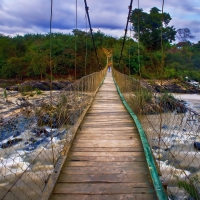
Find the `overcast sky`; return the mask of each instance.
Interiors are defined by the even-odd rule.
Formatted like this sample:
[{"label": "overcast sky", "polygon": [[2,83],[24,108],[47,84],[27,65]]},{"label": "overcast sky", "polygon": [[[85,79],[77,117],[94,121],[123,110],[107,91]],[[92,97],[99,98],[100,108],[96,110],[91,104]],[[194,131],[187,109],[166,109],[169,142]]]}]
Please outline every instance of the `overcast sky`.
[{"label": "overcast sky", "polygon": [[[26,33],[49,33],[50,5],[51,0],[0,0],[0,33],[13,36],[17,34],[22,35]],[[99,30],[109,35],[116,37],[123,36],[128,13],[128,7],[130,3],[130,0],[87,0],[91,22],[92,26],[94,30]],[[180,1],[174,0],[165,0],[164,12],[166,12],[170,14],[172,18],[170,25],[174,25],[175,29],[182,28],[189,28],[196,37],[192,42],[200,41],[200,0],[184,0]],[[75,28],[75,0],[53,0],[53,31],[57,32],[68,33]],[[78,28],[84,30],[86,29],[85,20],[85,11],[84,0],[78,0]],[[140,8],[147,12],[153,7],[162,8],[162,0],[140,0]],[[138,7],[137,6],[138,1],[133,1],[133,9]]]}]

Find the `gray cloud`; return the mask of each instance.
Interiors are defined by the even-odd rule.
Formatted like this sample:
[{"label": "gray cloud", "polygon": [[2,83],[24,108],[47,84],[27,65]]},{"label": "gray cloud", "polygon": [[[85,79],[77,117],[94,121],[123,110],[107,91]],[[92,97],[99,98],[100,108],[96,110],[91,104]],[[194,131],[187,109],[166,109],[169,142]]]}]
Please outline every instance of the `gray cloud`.
[{"label": "gray cloud", "polygon": [[[49,32],[50,6],[50,0],[31,0],[27,1],[21,0],[0,0],[0,32],[9,35],[29,33],[42,33]],[[114,36],[123,36],[128,12],[128,7],[130,3],[130,0],[117,1],[105,0],[93,1],[95,0],[87,0],[92,26],[95,29],[99,29],[107,34],[110,34]],[[188,1],[190,0],[184,0],[184,2],[169,0],[165,4],[164,11],[169,13],[172,18],[171,25],[178,29],[186,27],[196,34],[196,41],[200,40],[199,31],[197,24],[199,25],[200,21],[198,18],[200,11],[198,0]],[[53,31],[68,32],[75,28],[75,0],[54,0],[53,5]],[[85,6],[83,0],[78,0],[78,28],[85,30]],[[162,1],[158,0],[146,1],[141,1],[140,8],[147,12],[153,7],[158,7],[160,10],[162,6]],[[137,1],[133,1],[133,9],[138,7]]]}]

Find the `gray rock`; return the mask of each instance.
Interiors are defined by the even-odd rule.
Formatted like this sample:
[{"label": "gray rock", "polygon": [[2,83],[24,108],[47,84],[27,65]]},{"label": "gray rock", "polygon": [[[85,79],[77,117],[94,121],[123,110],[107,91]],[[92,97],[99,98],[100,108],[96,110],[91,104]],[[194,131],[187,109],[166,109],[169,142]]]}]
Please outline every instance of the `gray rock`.
[{"label": "gray rock", "polygon": [[2,144],[1,147],[2,148],[4,149],[15,145],[16,144],[22,141],[22,139],[20,138],[15,138],[17,139],[9,140],[5,143]]},{"label": "gray rock", "polygon": [[199,150],[200,150],[200,142],[194,142],[194,147]]}]

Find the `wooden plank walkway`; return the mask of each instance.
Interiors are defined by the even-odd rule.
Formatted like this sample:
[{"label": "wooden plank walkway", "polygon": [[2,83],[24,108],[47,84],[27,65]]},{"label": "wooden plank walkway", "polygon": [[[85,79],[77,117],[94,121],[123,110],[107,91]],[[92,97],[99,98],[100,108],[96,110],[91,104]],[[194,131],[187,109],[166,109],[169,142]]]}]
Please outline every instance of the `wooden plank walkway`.
[{"label": "wooden plank walkway", "polygon": [[153,200],[157,199],[147,166],[142,146],[137,130],[132,119],[123,105],[117,92],[112,78],[111,73],[107,73],[104,83],[98,92],[79,129],[67,159],[62,169],[57,183],[49,200],[120,200],[126,199],[143,200]]}]

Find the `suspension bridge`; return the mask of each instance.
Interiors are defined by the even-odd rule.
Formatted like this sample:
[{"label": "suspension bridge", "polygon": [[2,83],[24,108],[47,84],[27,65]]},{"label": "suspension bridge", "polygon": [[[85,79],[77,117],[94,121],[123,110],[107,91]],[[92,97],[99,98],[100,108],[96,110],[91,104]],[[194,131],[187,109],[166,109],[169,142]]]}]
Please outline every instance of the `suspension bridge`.
[{"label": "suspension bridge", "polygon": [[[112,50],[104,50],[107,57],[107,64],[105,68],[99,71],[83,77],[56,94],[50,91],[49,101],[45,100],[33,108],[34,112],[30,114],[29,112],[19,116],[20,126],[24,127],[22,139],[15,136],[18,140],[18,145],[13,145],[14,137],[9,140],[11,145],[8,149],[1,145],[0,153],[1,157],[0,164],[1,168],[0,177],[0,199],[8,200],[23,199],[48,199],[52,200],[77,199],[101,200],[106,199],[143,199],[152,200],[156,199],[163,200],[170,198],[179,199],[191,198],[199,200],[200,186],[198,178],[200,165],[200,155],[197,142],[193,144],[193,140],[199,140],[200,120],[200,115],[182,104],[169,98],[161,98],[161,94],[158,94],[146,85],[135,79],[119,72],[113,67],[112,58]],[[85,8],[97,59],[99,63],[89,15],[89,9],[85,0]],[[129,6],[127,22],[119,62],[119,66],[125,42],[132,5],[132,0]],[[8,125],[19,122],[14,119],[2,125],[0,131],[6,129],[12,132]],[[41,129],[37,124],[48,117],[47,127]],[[50,20],[52,23],[52,4],[51,0],[51,15]],[[56,128],[52,127],[54,123],[60,124]],[[16,124],[14,130],[19,131]],[[36,129],[37,137],[33,133]],[[45,137],[38,139],[38,135]],[[27,144],[31,146],[27,150]],[[77,71],[75,62],[75,73]],[[21,142],[27,140],[26,144]]]},{"label": "suspension bridge", "polygon": [[153,186],[138,132],[133,120],[123,105],[117,92],[111,73],[107,72],[104,82],[95,97],[91,106],[78,129],[77,133],[61,172],[50,199],[128,199],[156,199],[156,194]]}]

